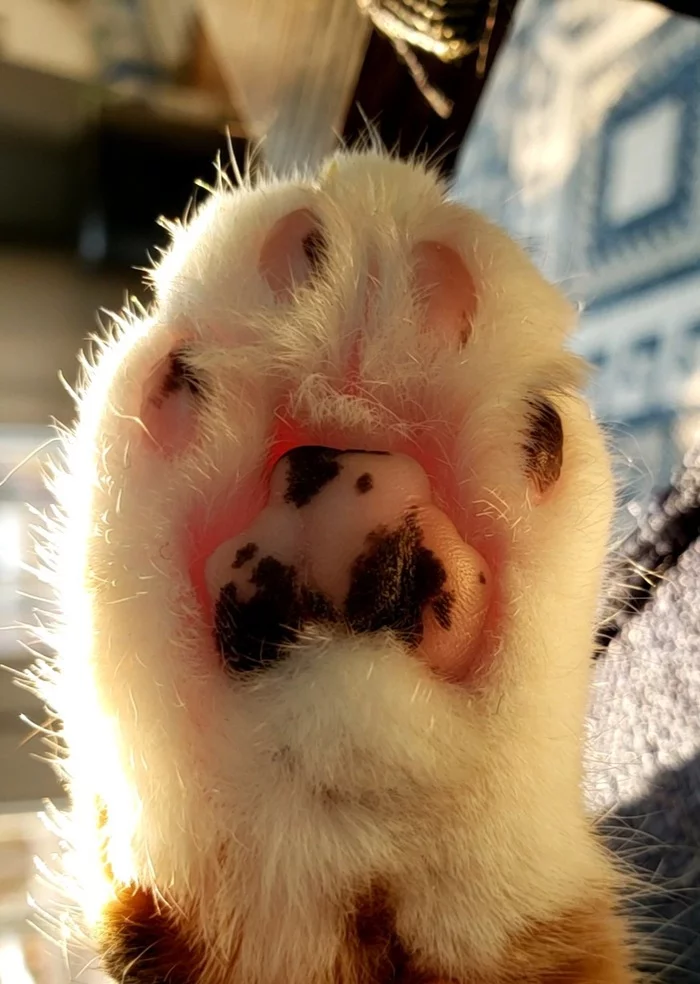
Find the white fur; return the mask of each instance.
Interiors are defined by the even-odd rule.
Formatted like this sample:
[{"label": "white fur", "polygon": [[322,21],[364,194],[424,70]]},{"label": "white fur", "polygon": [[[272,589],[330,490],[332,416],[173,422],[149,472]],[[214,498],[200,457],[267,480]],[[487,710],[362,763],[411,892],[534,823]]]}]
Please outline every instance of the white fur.
[{"label": "white fur", "polygon": [[[577,392],[582,366],[564,347],[575,318],[567,302],[542,280],[523,253],[484,219],[449,201],[433,174],[374,154],[340,156],[318,177],[214,194],[187,226],[176,230],[171,248],[154,274],[157,298],[144,318],[126,318],[100,351],[81,392],[79,424],[65,442],[65,463],[54,479],[62,515],[49,532],[50,570],[63,618],[51,633],[57,662],[40,670],[46,699],[64,721],[69,754],[65,767],[75,803],[75,865],[91,916],[89,891],[110,890],[97,876],[94,796],[102,798],[109,812],[110,856],[117,878],[138,880],[182,911],[210,947],[211,961],[201,980],[248,984],[327,984],[341,933],[339,904],[371,882],[381,880],[396,896],[399,934],[431,969],[448,977],[495,965],[509,937],[531,921],[553,918],[607,878],[607,863],[592,837],[580,803],[580,758],[593,626],[611,510],[611,479],[603,439]],[[311,423],[357,429],[365,434],[414,434],[417,415],[427,427],[457,420],[460,457],[455,463],[465,517],[482,516],[508,544],[508,564],[494,575],[503,583],[505,610],[493,671],[463,688],[443,682],[393,644],[312,632],[287,661],[260,677],[240,683],[223,674],[201,620],[176,540],[193,505],[213,501],[258,465],[272,415],[283,404]],[[199,440],[176,462],[146,451],[139,416],[145,379],[182,330],[195,340],[195,362],[211,381]],[[425,240],[445,241],[458,251],[475,278],[480,305],[471,338],[459,355],[419,332],[407,258],[412,245]],[[256,268],[261,242],[276,220],[300,206],[314,209],[328,231],[328,282],[302,286],[294,303],[276,304]],[[522,463],[525,399],[534,392],[548,393],[563,416],[565,465],[554,495],[537,507],[530,503]],[[364,324],[363,397],[339,396],[345,340]],[[379,259],[380,288],[365,322],[363,285],[370,255]]]}]

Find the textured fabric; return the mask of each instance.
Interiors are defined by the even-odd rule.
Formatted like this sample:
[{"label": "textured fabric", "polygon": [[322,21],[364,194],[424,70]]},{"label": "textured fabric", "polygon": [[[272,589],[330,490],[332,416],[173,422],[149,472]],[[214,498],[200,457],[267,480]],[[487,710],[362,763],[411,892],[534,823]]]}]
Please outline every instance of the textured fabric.
[{"label": "textured fabric", "polygon": [[601,635],[603,649],[598,660],[589,723],[588,796],[592,807],[604,813],[613,848],[649,877],[650,895],[634,903],[645,935],[657,954],[650,968],[664,981],[685,982],[700,980],[700,448],[688,457],[674,487],[656,500],[640,518],[638,528],[627,543],[619,576],[631,587],[625,592],[613,591],[614,604],[622,604],[622,612]]}]

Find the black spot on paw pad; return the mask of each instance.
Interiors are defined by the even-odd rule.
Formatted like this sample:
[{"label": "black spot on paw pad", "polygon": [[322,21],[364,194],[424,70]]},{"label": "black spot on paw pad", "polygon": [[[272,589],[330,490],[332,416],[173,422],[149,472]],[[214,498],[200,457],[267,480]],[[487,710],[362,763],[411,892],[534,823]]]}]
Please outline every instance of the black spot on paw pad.
[{"label": "black spot on paw pad", "polygon": [[344,455],[369,454],[386,457],[390,452],[382,451],[366,451],[359,449],[340,450],[326,447],[309,445],[293,449],[282,457],[288,461],[288,477],[285,501],[299,508],[307,505],[322,489],[339,475],[342,469],[342,463],[338,460]]},{"label": "black spot on paw pad", "polygon": [[454,595],[444,587],[447,577],[443,563],[424,545],[422,531],[414,514],[409,514],[397,530],[380,527],[367,537],[368,548],[354,562],[351,570],[350,589],[342,612],[322,593],[300,583],[296,568],[269,556],[262,558],[255,567],[249,582],[256,589],[250,598],[243,600],[236,585],[231,582],[221,590],[215,609],[215,640],[226,666],[234,672],[248,672],[262,669],[285,657],[303,627],[315,623],[342,624],[355,633],[391,630],[410,647],[419,646],[424,634],[424,611],[430,605],[439,627],[450,629]]},{"label": "black spot on paw pad", "polygon": [[351,585],[345,605],[345,612],[349,625],[357,632],[390,629],[411,647],[419,646],[424,634],[423,612],[430,605],[440,626],[444,629],[450,628],[454,595],[444,588],[447,577],[444,565],[423,543],[423,534],[414,514],[410,513],[397,530],[391,531],[383,526],[370,534],[368,549],[354,562],[351,574]]},{"label": "black spot on paw pad", "polygon": [[258,551],[258,545],[252,542],[250,542],[237,550],[234,561],[232,565],[232,569],[239,569],[255,557]]},{"label": "black spot on paw pad", "polygon": [[290,451],[284,456],[288,463],[288,482],[284,500],[300,508],[306,505],[330,482],[337,477],[341,469],[341,465],[338,459],[342,452],[336,450],[318,446],[303,446]]},{"label": "black spot on paw pad", "polygon": [[325,237],[321,229],[312,229],[302,240],[302,248],[307,259],[312,273],[318,274],[326,258],[327,249],[327,245]]},{"label": "black spot on paw pad", "polygon": [[374,484],[372,475],[367,472],[360,475],[355,484],[356,489],[359,494],[365,494],[372,490]]},{"label": "black spot on paw pad", "polygon": [[187,359],[185,350],[178,350],[171,355],[169,368],[161,390],[164,397],[186,388],[196,397],[202,396],[202,383]]},{"label": "black spot on paw pad", "polygon": [[530,401],[526,417],[528,425],[524,443],[525,463],[526,471],[539,492],[543,493],[558,481],[562,469],[564,440],[562,421],[555,407],[542,396]]},{"label": "black spot on paw pad", "polygon": [[227,666],[233,671],[248,672],[273,664],[286,653],[285,647],[295,640],[299,631],[305,624],[337,621],[338,617],[331,602],[322,594],[299,584],[297,570],[269,556],[259,561],[249,581],[258,589],[248,600],[241,600],[236,585],[231,582],[220,591],[215,610],[215,637],[218,648]]},{"label": "black spot on paw pad", "polygon": [[352,449],[348,449],[341,453],[348,454],[363,454],[379,456],[390,456],[391,452],[380,450],[374,450]]}]

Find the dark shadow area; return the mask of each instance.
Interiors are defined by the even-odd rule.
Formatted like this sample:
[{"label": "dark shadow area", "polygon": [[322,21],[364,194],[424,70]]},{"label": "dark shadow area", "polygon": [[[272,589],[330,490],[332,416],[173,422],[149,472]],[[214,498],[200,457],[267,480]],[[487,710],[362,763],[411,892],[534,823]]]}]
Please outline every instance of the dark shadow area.
[{"label": "dark shadow area", "polygon": [[634,899],[631,908],[642,935],[645,949],[650,947],[642,968],[657,980],[677,984],[696,984],[700,979],[700,754],[681,768],[661,773],[654,781],[653,790],[643,799],[620,808],[604,822],[603,826],[608,842],[616,855],[636,870],[649,885],[648,894]]}]

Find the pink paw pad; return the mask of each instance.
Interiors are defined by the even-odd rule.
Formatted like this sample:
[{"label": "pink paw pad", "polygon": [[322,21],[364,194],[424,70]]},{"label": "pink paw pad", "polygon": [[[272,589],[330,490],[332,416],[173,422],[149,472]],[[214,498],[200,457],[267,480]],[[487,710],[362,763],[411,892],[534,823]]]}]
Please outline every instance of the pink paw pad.
[{"label": "pink paw pad", "polygon": [[453,346],[456,341],[463,346],[470,336],[477,305],[476,290],[474,280],[460,256],[450,246],[429,240],[416,246],[412,254],[414,269],[414,287],[424,304],[425,326],[444,338],[446,343]]},{"label": "pink paw pad", "polygon": [[148,436],[160,452],[168,456],[182,452],[196,437],[196,405],[202,396],[201,385],[188,364],[182,349],[176,349],[157,365],[146,380],[140,418]]},{"label": "pink paw pad", "polygon": [[417,462],[403,455],[306,446],[294,449],[278,462],[272,474],[268,502],[248,528],[215,549],[206,566],[207,589],[214,604],[217,644],[227,666],[240,673],[261,668],[283,658],[300,629],[312,624],[325,624],[353,633],[389,631],[439,673],[459,677],[480,634],[488,605],[490,579],[484,559],[459,536],[448,516],[433,504],[429,478]]}]

